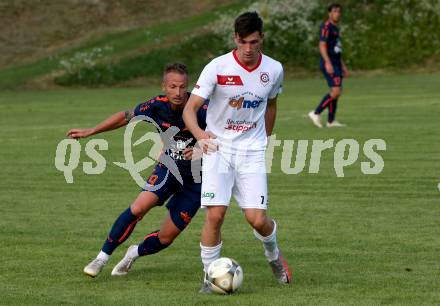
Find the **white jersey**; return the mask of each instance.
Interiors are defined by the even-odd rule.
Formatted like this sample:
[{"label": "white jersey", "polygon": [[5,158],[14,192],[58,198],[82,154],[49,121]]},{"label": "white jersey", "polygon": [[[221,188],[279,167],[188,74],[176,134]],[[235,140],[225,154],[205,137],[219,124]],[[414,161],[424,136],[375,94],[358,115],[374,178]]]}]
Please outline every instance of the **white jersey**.
[{"label": "white jersey", "polygon": [[205,99],[210,99],[206,120],[207,126],[206,130],[216,134],[220,152],[236,154],[250,154],[265,151],[267,140],[265,125],[265,113],[268,99],[274,98],[282,91],[283,71],[281,63],[261,53],[256,67],[251,70],[240,63],[234,51],[213,59],[203,70],[192,93]]}]

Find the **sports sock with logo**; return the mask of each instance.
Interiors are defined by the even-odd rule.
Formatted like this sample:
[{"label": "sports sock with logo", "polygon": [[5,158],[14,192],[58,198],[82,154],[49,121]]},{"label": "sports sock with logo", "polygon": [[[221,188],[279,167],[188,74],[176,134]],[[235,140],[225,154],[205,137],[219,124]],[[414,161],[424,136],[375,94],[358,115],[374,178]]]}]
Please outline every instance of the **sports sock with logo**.
[{"label": "sports sock with logo", "polygon": [[138,248],[138,252],[139,256],[142,256],[154,254],[168,247],[171,244],[163,244],[160,242],[159,235],[159,230],[155,231],[156,232],[151,233],[145,237],[143,243],[139,244]]},{"label": "sports sock with logo", "polygon": [[254,229],[254,233],[255,237],[261,241],[262,241],[265,252],[265,255],[268,261],[270,262],[277,259],[279,255],[279,250],[277,245],[276,232],[277,227],[276,222],[272,219],[274,226],[273,232],[270,235],[265,237],[261,235]]},{"label": "sports sock with logo", "polygon": [[138,221],[142,220],[142,217],[138,217],[132,214],[130,207],[129,207],[118,217],[113,225],[111,230],[102,248],[102,251],[109,255],[111,255],[113,251],[129,237],[136,225]]}]

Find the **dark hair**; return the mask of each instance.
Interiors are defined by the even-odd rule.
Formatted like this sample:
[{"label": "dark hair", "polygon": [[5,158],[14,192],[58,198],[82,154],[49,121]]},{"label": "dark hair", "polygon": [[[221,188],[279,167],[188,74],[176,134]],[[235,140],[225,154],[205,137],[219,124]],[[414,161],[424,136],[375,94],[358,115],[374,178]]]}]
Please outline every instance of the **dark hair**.
[{"label": "dark hair", "polygon": [[261,34],[262,34],[263,30],[263,22],[257,12],[245,12],[236,18],[234,25],[234,29],[235,33],[237,33],[239,37],[243,38],[257,31]]},{"label": "dark hair", "polygon": [[341,10],[342,10],[342,6],[340,4],[336,3],[333,3],[329,5],[328,8],[328,12],[331,12],[333,9],[338,8]]},{"label": "dark hair", "polygon": [[185,64],[176,62],[177,63],[171,63],[166,65],[164,69],[164,73],[162,74],[166,75],[168,73],[173,72],[178,73],[184,75],[188,75],[188,70],[186,65]]}]

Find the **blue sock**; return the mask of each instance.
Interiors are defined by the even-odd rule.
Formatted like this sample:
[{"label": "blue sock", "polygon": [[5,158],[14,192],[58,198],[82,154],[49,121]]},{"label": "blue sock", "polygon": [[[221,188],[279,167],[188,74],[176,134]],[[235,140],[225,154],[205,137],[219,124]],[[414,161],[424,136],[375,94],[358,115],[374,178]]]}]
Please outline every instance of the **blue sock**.
[{"label": "blue sock", "polygon": [[315,111],[315,114],[321,114],[324,109],[329,105],[332,100],[332,96],[331,98],[330,94],[326,94],[322,99],[319,105],[318,106]]},{"label": "blue sock", "polygon": [[143,243],[139,244],[138,249],[138,254],[141,256],[149,255],[154,254],[168,247],[171,244],[162,244],[159,239],[159,230],[156,231],[150,234],[145,237]]},{"label": "blue sock", "polygon": [[328,122],[331,123],[335,120],[335,118],[337,106],[338,99],[333,99],[329,104]]},{"label": "blue sock", "polygon": [[102,251],[109,255],[111,255],[113,251],[129,237],[132,232],[138,221],[142,219],[142,217],[138,217],[132,214],[130,207],[129,207],[117,218],[102,248]]}]

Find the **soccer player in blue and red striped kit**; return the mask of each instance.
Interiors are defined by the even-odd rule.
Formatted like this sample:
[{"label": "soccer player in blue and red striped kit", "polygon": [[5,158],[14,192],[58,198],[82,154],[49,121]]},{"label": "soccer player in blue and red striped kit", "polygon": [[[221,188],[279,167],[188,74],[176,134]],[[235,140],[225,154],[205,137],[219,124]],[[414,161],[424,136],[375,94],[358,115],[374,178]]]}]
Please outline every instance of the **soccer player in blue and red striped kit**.
[{"label": "soccer player in blue and red striped kit", "polygon": [[320,69],[324,75],[330,88],[330,92],[325,95],[317,107],[314,111],[309,112],[308,116],[316,127],[322,128],[321,117],[321,113],[328,107],[328,120],[326,126],[329,127],[342,127],[344,125],[335,120],[338,100],[342,93],[342,82],[343,78],[348,76],[348,71],[342,59],[342,48],[339,29],[337,25],[341,17],[342,11],[341,5],[337,4],[331,4],[328,8],[328,20],[322,23],[320,29],[320,35],[319,50],[321,55],[320,60]]},{"label": "soccer player in blue and red striped kit", "polygon": [[[171,127],[177,127],[179,131],[173,138],[176,145],[168,147],[163,154],[172,159],[172,163],[176,165],[182,180],[182,185],[163,162],[159,162],[155,167],[153,172],[147,180],[145,187],[131,205],[123,211],[115,221],[98,255],[84,269],[84,274],[94,277],[98,275],[107,263],[114,250],[128,239],[138,222],[154,207],[161,206],[165,203],[168,210],[160,229],[148,234],[139,245],[133,245],[129,247],[124,257],[112,270],[112,275],[126,275],[136,259],[142,256],[154,254],[168,247],[181,232],[185,229],[200,207],[201,183],[194,180],[191,165],[193,147],[196,141],[192,134],[186,129],[182,116],[183,109],[190,95],[187,91],[188,81],[188,74],[186,66],[175,62],[165,67],[162,88],[166,95],[160,95],[140,104],[131,110],[116,113],[94,128],[84,129],[69,129],[68,136],[75,139],[82,138],[108,131],[124,126],[135,116],[147,116],[162,133]],[[206,124],[205,120],[208,102],[207,100],[197,115],[198,122],[205,128]]]}]

